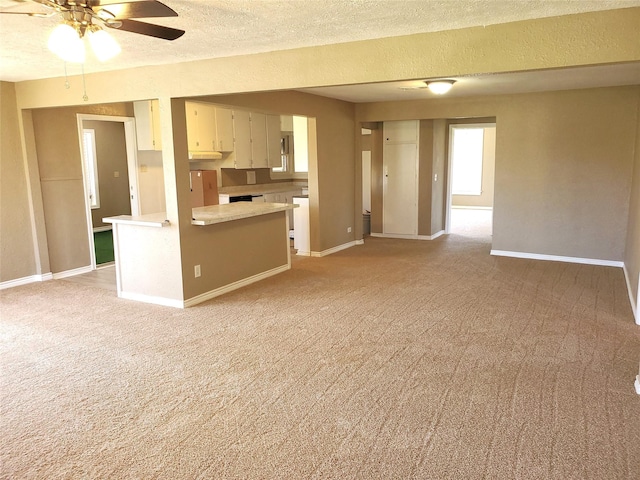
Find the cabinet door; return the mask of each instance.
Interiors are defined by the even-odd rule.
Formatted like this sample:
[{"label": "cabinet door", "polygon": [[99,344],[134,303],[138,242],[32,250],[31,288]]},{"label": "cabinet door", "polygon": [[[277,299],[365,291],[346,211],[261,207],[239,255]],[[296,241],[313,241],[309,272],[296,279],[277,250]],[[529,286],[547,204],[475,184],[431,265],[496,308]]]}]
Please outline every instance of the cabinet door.
[{"label": "cabinet door", "polygon": [[282,167],[282,160],[280,143],[281,139],[281,135],[280,115],[267,115],[266,118],[267,140],[268,158],[268,166],[271,168],[278,167]]},{"label": "cabinet door", "polygon": [[215,151],[214,139],[215,125],[215,106],[206,104],[194,102],[185,102],[187,126],[188,147],[189,151]]},{"label": "cabinet door", "polygon": [[137,146],[138,150],[162,150],[161,141],[159,110],[159,104],[158,100],[149,100],[147,101],[138,101],[134,102],[134,114],[136,122],[136,132]]},{"label": "cabinet door", "polygon": [[251,117],[251,140],[252,162],[252,168],[264,168],[268,167],[267,141],[266,122],[266,114],[252,112],[250,115]]},{"label": "cabinet door", "polygon": [[216,149],[215,140],[214,142],[216,127],[216,114],[214,105],[200,104],[196,110],[198,121],[198,126],[199,148],[203,151],[215,151]]},{"label": "cabinet door", "polygon": [[198,104],[190,102],[185,102],[186,119],[186,123],[188,144],[188,151],[197,151],[199,146],[198,131],[198,125],[197,110]]},{"label": "cabinet door", "polygon": [[233,114],[232,110],[223,108],[215,107],[216,131],[216,151],[223,152],[232,152],[234,147],[233,142]]},{"label": "cabinet door", "polygon": [[233,111],[234,150],[235,158],[235,169],[251,168],[252,164],[251,159],[251,133],[250,116],[249,112],[243,111]]}]

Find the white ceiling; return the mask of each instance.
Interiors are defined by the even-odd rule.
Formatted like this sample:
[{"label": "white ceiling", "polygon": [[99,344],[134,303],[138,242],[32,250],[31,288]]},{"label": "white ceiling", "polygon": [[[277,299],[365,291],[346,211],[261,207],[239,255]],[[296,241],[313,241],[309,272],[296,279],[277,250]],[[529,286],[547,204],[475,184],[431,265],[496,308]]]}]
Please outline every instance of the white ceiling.
[{"label": "white ceiling", "polygon": [[[640,6],[639,0],[337,0],[163,0],[180,15],[175,18],[150,19],[151,22],[185,30],[187,34],[172,42],[116,30],[109,30],[122,46],[122,54],[102,65],[89,54],[84,67],[86,73],[280,50],[306,46],[320,45],[485,25],[592,11]],[[65,64],[46,49],[47,36],[60,19],[31,17],[24,15],[0,15],[0,80],[13,82],[34,79],[64,76]],[[548,89],[550,79],[561,85],[605,86],[596,83],[621,84],[640,84],[639,65],[634,65],[607,67],[603,71],[574,69],[552,72],[533,72],[523,84],[525,74],[511,74],[491,76],[490,81],[479,82],[479,77],[460,78],[450,95],[464,95],[482,93],[505,93],[510,89],[531,91]],[[334,87],[308,90],[315,93],[355,101],[422,98],[429,94],[425,90],[401,91],[396,84],[377,84],[365,86]],[[41,11],[43,7],[30,1],[0,0],[0,9],[14,11]],[[81,73],[81,66],[68,64],[68,74]]]}]

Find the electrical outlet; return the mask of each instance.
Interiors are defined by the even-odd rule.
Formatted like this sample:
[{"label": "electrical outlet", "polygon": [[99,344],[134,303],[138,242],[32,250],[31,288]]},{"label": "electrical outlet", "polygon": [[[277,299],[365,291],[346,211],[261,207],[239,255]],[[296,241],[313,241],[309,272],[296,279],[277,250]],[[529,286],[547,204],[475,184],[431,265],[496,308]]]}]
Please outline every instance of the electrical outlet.
[{"label": "electrical outlet", "polygon": [[199,265],[195,265],[194,270],[194,274],[195,278],[197,278],[201,276],[201,266]]},{"label": "electrical outlet", "polygon": [[347,233],[351,233],[352,231],[352,227],[348,227],[347,229]]}]

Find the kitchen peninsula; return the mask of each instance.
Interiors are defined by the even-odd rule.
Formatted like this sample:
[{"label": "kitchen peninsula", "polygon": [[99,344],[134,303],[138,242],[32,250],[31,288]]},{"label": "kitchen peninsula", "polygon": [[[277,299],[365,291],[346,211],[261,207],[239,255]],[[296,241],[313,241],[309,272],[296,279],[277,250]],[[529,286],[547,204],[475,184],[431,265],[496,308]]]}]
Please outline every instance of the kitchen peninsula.
[{"label": "kitchen peninsula", "polygon": [[262,203],[239,202],[235,203],[192,208],[191,224],[180,228],[161,214],[107,217],[102,220],[113,225],[114,247],[118,297],[182,308],[191,306],[290,269],[289,213],[296,205],[281,203]]}]

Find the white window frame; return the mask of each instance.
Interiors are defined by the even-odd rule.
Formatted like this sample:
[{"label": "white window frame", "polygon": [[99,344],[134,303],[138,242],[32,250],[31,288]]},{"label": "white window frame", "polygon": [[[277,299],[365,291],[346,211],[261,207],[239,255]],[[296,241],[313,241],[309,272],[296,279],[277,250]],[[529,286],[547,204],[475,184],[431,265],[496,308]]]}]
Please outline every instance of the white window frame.
[{"label": "white window frame", "polygon": [[95,134],[95,129],[82,128],[83,138],[83,142],[84,157],[87,180],[86,186],[89,202],[91,209],[100,209],[99,181],[97,163],[97,158]]}]

